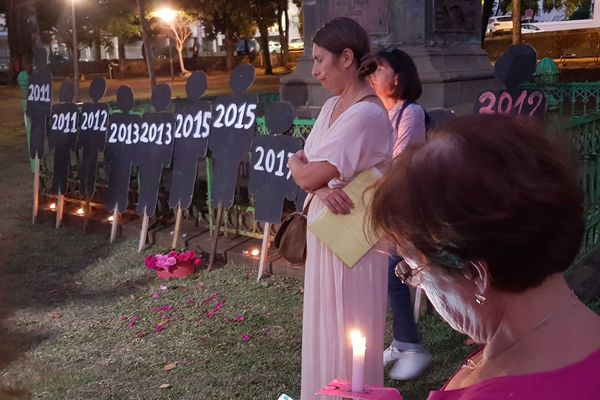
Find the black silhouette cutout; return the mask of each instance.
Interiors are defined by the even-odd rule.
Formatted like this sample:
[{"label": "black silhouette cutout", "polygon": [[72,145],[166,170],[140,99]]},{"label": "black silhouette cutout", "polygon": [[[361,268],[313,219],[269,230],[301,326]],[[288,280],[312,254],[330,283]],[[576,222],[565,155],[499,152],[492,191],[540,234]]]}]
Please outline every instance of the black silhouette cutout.
[{"label": "black silhouette cutout", "polygon": [[189,77],[186,85],[187,101],[178,102],[175,108],[176,126],[175,124],[172,178],[169,201],[169,205],[172,209],[177,207],[188,208],[191,204],[197,172],[197,160],[206,156],[210,132],[210,124],[212,112],[211,102],[200,100],[207,87],[207,75],[201,71],[196,71]]},{"label": "black silhouette cutout", "polygon": [[109,120],[109,128],[107,135],[105,158],[108,168],[109,185],[106,204],[107,209],[112,212],[116,208],[119,213],[123,213],[127,208],[132,165],[136,157],[136,144],[140,138],[140,116],[129,113],[134,104],[134,98],[133,93],[130,87],[123,85],[118,88],[117,95],[117,105],[121,112],[115,112],[110,115]]},{"label": "black silhouette cutout", "polygon": [[255,75],[254,67],[249,64],[242,64],[235,68],[230,79],[230,85],[233,95],[218,96],[214,103],[212,128],[210,136],[209,145],[214,161],[214,175],[212,187],[212,206],[216,207],[220,204],[227,208],[233,204],[240,162],[243,156],[250,151],[254,132],[255,120],[255,115],[258,99],[256,94],[243,94],[252,85]]},{"label": "black silhouette cutout", "polygon": [[137,211],[138,215],[146,215],[150,217],[154,215],[156,208],[161,177],[163,168],[170,165],[173,150],[175,127],[175,118],[173,114],[165,111],[171,100],[171,90],[167,84],[159,84],[153,88],[151,102],[156,112],[146,112],[141,119],[141,128],[139,140],[137,144],[137,158],[140,169],[140,184]]},{"label": "black silhouette cutout", "polygon": [[513,114],[544,118],[546,113],[547,103],[544,91],[532,89],[521,89],[520,85],[531,80],[535,71],[537,58],[535,50],[530,45],[513,45],[508,50],[495,64],[495,74],[497,79],[505,85],[506,90],[483,91],[478,97],[474,105],[474,113],[480,113],[493,114],[497,113],[504,114]]},{"label": "black silhouette cutout", "polygon": [[59,94],[60,104],[56,104],[52,106],[50,122],[49,139],[50,148],[54,149],[54,165],[52,187],[53,192],[59,194],[66,194],[70,165],[70,159],[71,151],[76,151],[77,139],[78,115],[78,107],[73,103],[74,93],[74,85],[72,81],[66,80],[61,85]]},{"label": "black silhouette cutout", "polygon": [[51,114],[52,82],[52,76],[47,64],[47,52],[45,48],[35,48],[34,53],[35,69],[30,77],[28,89],[26,113],[31,118],[30,139],[29,150],[31,159],[37,157],[41,159],[44,154],[44,142],[47,126],[47,118]]},{"label": "black silhouette cutout", "polygon": [[294,113],[293,106],[287,102],[271,103],[266,110],[265,121],[271,135],[257,135],[254,139],[251,155],[248,191],[255,195],[255,217],[257,221],[277,224],[281,222],[281,218],[284,200],[296,201],[299,190],[287,166],[288,157],[301,149],[303,145],[300,139],[284,135],[290,131],[293,125]]},{"label": "black silhouette cutout", "polygon": [[92,103],[86,103],[82,105],[81,109],[78,142],[78,147],[83,149],[79,170],[80,180],[80,192],[85,199],[91,199],[94,193],[97,173],[98,152],[104,150],[109,119],[109,105],[99,102],[104,95],[106,90],[106,80],[103,78],[97,78],[92,81],[89,92]]}]

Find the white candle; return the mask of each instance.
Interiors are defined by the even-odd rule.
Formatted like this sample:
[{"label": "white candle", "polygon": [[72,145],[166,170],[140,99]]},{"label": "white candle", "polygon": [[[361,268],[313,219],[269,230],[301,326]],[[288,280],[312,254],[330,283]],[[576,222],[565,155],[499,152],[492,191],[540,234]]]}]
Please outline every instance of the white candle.
[{"label": "white candle", "polygon": [[357,330],[353,330],[350,334],[353,350],[352,377],[351,385],[352,387],[352,392],[362,392],[364,387],[363,383],[364,379],[364,368],[366,345],[366,338]]}]

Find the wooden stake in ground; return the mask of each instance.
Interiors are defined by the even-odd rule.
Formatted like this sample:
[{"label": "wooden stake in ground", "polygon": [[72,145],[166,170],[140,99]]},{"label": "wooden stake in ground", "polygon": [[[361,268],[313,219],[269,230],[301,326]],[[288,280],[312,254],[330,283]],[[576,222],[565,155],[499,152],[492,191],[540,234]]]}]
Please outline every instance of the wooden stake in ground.
[{"label": "wooden stake in ground", "polygon": [[87,233],[87,229],[89,220],[89,216],[91,212],[90,200],[88,198],[85,202],[84,209],[84,222],[83,227],[84,233]]},{"label": "wooden stake in ground", "polygon": [[56,219],[56,227],[57,229],[61,226],[63,217],[64,205],[64,196],[60,191],[57,198]]},{"label": "wooden stake in ground", "polygon": [[176,217],[175,226],[173,235],[172,246],[171,244],[172,249],[176,249],[177,248],[177,244],[181,231],[182,210],[180,206],[177,206]]},{"label": "wooden stake in ground", "polygon": [[112,215],[113,219],[112,221],[111,230],[110,243],[114,242],[116,238],[118,225],[119,215],[118,208],[118,204],[117,204],[114,210]]},{"label": "wooden stake in ground", "polygon": [[263,239],[262,243],[260,259],[258,274],[257,281],[259,281],[263,273],[267,258],[268,254],[268,247],[270,236],[270,229],[271,223],[265,223],[263,235]]},{"label": "wooden stake in ground", "polygon": [[416,290],[415,294],[414,313],[414,317],[415,323],[418,323],[418,319],[419,321],[421,307],[423,295],[424,295],[423,290],[419,287],[417,287]]},{"label": "wooden stake in ground", "polygon": [[222,223],[223,206],[222,203],[219,203],[217,211],[217,218],[215,226],[213,247],[210,255],[208,267],[208,271],[212,270],[213,265],[216,254],[221,223]]},{"label": "wooden stake in ground", "polygon": [[138,253],[142,253],[141,252],[145,246],[146,242],[146,238],[148,233],[148,229],[149,217],[146,212],[146,210],[144,210],[142,226],[140,236],[139,244],[138,249]]},{"label": "wooden stake in ground", "polygon": [[32,224],[35,224],[38,213],[39,205],[39,192],[40,170],[40,159],[36,156],[34,160],[34,169],[33,192],[33,201],[32,220]]}]

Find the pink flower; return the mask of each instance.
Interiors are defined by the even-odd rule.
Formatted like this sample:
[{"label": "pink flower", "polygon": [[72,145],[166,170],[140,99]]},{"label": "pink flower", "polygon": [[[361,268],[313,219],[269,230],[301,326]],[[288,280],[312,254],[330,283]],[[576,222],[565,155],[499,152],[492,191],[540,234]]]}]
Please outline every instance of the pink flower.
[{"label": "pink flower", "polygon": [[205,304],[210,302],[216,299],[217,298],[216,294],[212,293],[214,294],[212,294],[206,299],[202,301],[202,304]]},{"label": "pink flower", "polygon": [[170,257],[166,255],[157,254],[155,257],[156,261],[156,266],[162,270],[169,269],[169,267],[174,266],[177,262],[178,261],[174,257]]},{"label": "pink flower", "polygon": [[156,313],[161,312],[168,312],[172,310],[173,308],[173,307],[169,305],[165,305],[163,306],[154,307],[153,306],[152,311]]},{"label": "pink flower", "polygon": [[206,314],[206,318],[213,318],[214,316],[214,312],[212,311],[208,311]]},{"label": "pink flower", "polygon": [[164,328],[165,327],[165,323],[158,323],[155,327],[155,331],[156,333],[160,333]]},{"label": "pink flower", "polygon": [[217,303],[213,309],[214,312],[216,312],[223,307],[223,302],[219,302],[218,305]]},{"label": "pink flower", "polygon": [[243,316],[238,316],[230,320],[233,322],[238,322],[240,323],[245,321],[245,317]]},{"label": "pink flower", "polygon": [[128,324],[128,326],[130,329],[134,327],[136,323],[134,322],[136,321],[130,321]]},{"label": "pink flower", "polygon": [[252,338],[248,335],[243,335],[242,334],[241,339],[243,342],[247,342]]},{"label": "pink flower", "polygon": [[140,331],[138,331],[136,335],[136,337],[141,338],[145,336],[145,333],[144,333]]}]

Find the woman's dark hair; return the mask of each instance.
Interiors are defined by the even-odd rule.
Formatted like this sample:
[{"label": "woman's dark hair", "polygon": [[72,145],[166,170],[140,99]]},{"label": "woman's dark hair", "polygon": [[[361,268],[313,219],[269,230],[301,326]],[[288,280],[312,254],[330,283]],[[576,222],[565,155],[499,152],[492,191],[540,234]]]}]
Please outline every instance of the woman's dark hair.
[{"label": "woman's dark hair", "polygon": [[562,153],[546,139],[542,126],[515,117],[492,115],[472,115],[459,118],[434,128],[427,143],[408,148],[398,157],[377,188],[371,208],[371,217],[375,229],[391,236],[401,249],[408,251],[415,249],[422,253],[435,265],[456,270],[464,267],[471,261],[485,261],[490,269],[492,285],[501,290],[519,292],[538,285],[551,274],[564,271],[577,255],[584,230],[582,193],[574,170],[568,161],[570,157]]},{"label": "woman's dark hair", "polygon": [[[368,34],[360,24],[351,18],[343,17],[338,17],[328,22],[318,30],[313,39],[313,43],[328,50],[339,57],[345,49],[350,49],[353,53],[356,65],[360,68],[362,60],[367,57],[370,49],[369,38]],[[363,78],[368,75],[359,71],[359,77]]]}]

